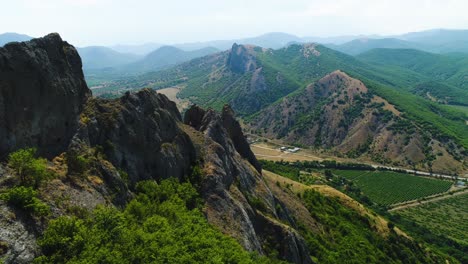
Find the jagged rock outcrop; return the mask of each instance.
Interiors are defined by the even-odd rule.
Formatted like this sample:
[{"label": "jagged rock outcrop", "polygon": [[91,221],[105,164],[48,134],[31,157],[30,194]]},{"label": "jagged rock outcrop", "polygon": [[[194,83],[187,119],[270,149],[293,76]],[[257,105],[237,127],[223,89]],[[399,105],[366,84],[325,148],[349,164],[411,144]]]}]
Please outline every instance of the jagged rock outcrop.
[{"label": "jagged rock outcrop", "polygon": [[238,153],[244,158],[248,160],[250,164],[252,164],[259,173],[261,173],[261,166],[250,148],[249,144],[246,139],[242,131],[241,127],[239,123],[234,116],[234,112],[229,105],[225,105],[222,111],[222,115],[223,125],[232,141]]},{"label": "jagged rock outcrop", "polygon": [[184,123],[196,129],[197,130],[199,130],[201,125],[202,125],[203,118],[205,115],[206,111],[200,107],[196,105],[194,105],[189,109],[187,110],[184,116]]},{"label": "jagged rock outcrop", "polygon": [[128,93],[124,96],[116,100],[93,99],[89,100],[81,117],[82,123],[71,144],[71,148],[84,144],[93,147],[100,146],[106,157],[114,166],[127,172],[132,183],[146,179],[162,179],[173,177],[181,179],[190,172],[191,167],[196,159],[194,147],[188,136],[179,127],[181,117],[174,102],[170,101],[167,97],[149,89],[145,89],[135,93]]},{"label": "jagged rock outcrop", "polygon": [[[244,158],[261,174],[261,166],[260,164],[251,150],[249,144],[246,139],[242,131],[242,129],[239,123],[235,118],[234,110],[228,105],[224,105],[221,115],[222,124],[226,131],[229,137],[232,141],[237,152]],[[206,112],[207,111],[196,105],[192,105],[186,112],[184,116],[184,123],[192,127],[197,130],[203,129],[202,125],[206,126],[206,119],[204,124],[203,122]]]},{"label": "jagged rock outcrop", "polygon": [[[248,144],[242,134],[239,124],[235,120],[231,109],[226,105],[221,116],[212,109],[203,112],[195,105],[186,112],[185,124],[193,124],[198,127],[204,138],[203,142],[199,142],[204,150],[201,158],[203,162],[203,168],[205,175],[201,184],[201,192],[206,203],[205,213],[209,222],[220,228],[223,232],[234,236],[246,249],[264,252],[265,245],[273,245],[274,249],[279,253],[281,258],[296,263],[312,263],[304,239],[290,226],[295,226],[294,220],[286,210],[277,213],[277,208],[284,208],[281,202],[273,194],[253,165],[258,163],[254,156],[250,156],[253,164],[248,163],[237,149],[245,151],[244,155],[248,156]],[[196,113],[200,114],[204,113],[204,117],[197,116]],[[280,220],[290,225],[280,224]]]},{"label": "jagged rock outcrop", "polygon": [[83,77],[81,60],[75,48],[62,40],[58,34],[51,34],[44,37],[25,42],[11,43],[6,45],[0,49],[0,158],[4,158],[7,153],[18,148],[35,146],[39,148],[40,153],[50,158],[66,150],[70,139],[78,128],[78,118],[85,102],[91,94]]},{"label": "jagged rock outcrop", "polygon": [[257,64],[255,56],[252,53],[252,46],[240,45],[234,43],[231,49],[228,59],[227,64],[230,69],[234,72],[239,73],[244,73],[248,72],[253,71],[257,68]]}]

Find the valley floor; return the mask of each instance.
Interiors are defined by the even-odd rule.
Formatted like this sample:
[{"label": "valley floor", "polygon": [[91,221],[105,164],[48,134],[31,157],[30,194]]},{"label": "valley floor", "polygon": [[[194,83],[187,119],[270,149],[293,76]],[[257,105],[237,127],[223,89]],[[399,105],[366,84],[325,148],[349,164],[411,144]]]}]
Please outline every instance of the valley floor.
[{"label": "valley floor", "polygon": [[[322,161],[328,159],[332,159],[341,162],[357,162],[379,168],[379,167],[391,170],[403,170],[407,173],[430,177],[441,178],[453,180],[455,176],[428,172],[388,166],[377,164],[368,160],[362,159],[352,159],[337,157],[311,151],[307,149],[302,149],[295,153],[287,152],[279,150],[281,146],[287,146],[274,142],[263,143],[265,142],[257,142],[252,144],[251,143],[251,148],[258,159],[261,159],[275,161],[287,161],[291,162],[300,161]],[[468,180],[468,173],[464,173],[463,176],[458,176],[458,179],[464,180]]]}]

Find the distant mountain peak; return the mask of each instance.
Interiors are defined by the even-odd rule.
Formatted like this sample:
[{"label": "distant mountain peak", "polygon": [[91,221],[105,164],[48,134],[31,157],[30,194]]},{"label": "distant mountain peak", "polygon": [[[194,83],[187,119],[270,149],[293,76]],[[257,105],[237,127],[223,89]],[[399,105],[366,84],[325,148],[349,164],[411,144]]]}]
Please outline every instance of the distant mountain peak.
[{"label": "distant mountain peak", "polygon": [[302,51],[304,57],[308,58],[311,56],[319,57],[321,54],[316,48],[318,45],[314,43],[305,43],[307,44],[303,44],[302,47],[301,51]]},{"label": "distant mountain peak", "polygon": [[254,71],[257,67],[257,61],[255,57],[254,50],[255,46],[249,45],[239,45],[235,42],[232,47],[228,58],[227,65],[231,70],[237,73],[245,73],[250,71]]},{"label": "distant mountain peak", "polygon": [[184,51],[176,47],[169,45],[165,45],[160,47],[154,51],[153,52],[160,50],[159,51],[165,50],[170,51]]},{"label": "distant mountain peak", "polygon": [[10,42],[20,42],[27,41],[32,39],[33,38],[27,35],[11,32],[7,32],[7,33],[0,34],[0,46],[2,46]]}]

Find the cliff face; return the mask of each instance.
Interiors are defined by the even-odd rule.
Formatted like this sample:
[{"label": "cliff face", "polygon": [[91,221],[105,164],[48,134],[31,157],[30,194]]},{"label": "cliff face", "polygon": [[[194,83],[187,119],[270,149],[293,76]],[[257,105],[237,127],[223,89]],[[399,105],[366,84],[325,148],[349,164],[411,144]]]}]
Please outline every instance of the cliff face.
[{"label": "cliff face", "polygon": [[32,146],[37,146],[42,154],[48,157],[52,157],[66,150],[70,139],[78,128],[78,117],[83,108],[84,103],[91,94],[85,82],[82,70],[81,60],[75,48],[62,40],[58,34],[50,34],[45,37],[26,42],[8,44],[0,49],[0,125],[0,158],[4,158],[7,153],[18,148]]}]

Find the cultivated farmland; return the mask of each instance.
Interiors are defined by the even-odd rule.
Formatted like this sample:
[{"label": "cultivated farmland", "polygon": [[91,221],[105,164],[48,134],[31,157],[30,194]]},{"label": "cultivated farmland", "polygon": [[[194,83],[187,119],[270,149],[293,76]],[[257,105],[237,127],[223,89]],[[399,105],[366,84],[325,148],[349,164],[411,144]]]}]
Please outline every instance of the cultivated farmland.
[{"label": "cultivated farmland", "polygon": [[446,236],[460,243],[468,246],[468,194],[462,194],[464,195],[454,196],[450,198],[413,207],[404,209],[393,213],[404,218],[410,219],[425,227],[436,234]]},{"label": "cultivated farmland", "polygon": [[408,174],[384,171],[370,171],[348,170],[335,170],[333,173],[352,181],[356,186],[360,188],[363,193],[376,203],[384,206],[411,200],[421,199],[421,198],[447,191],[451,186],[453,182],[442,180],[425,178]]}]

